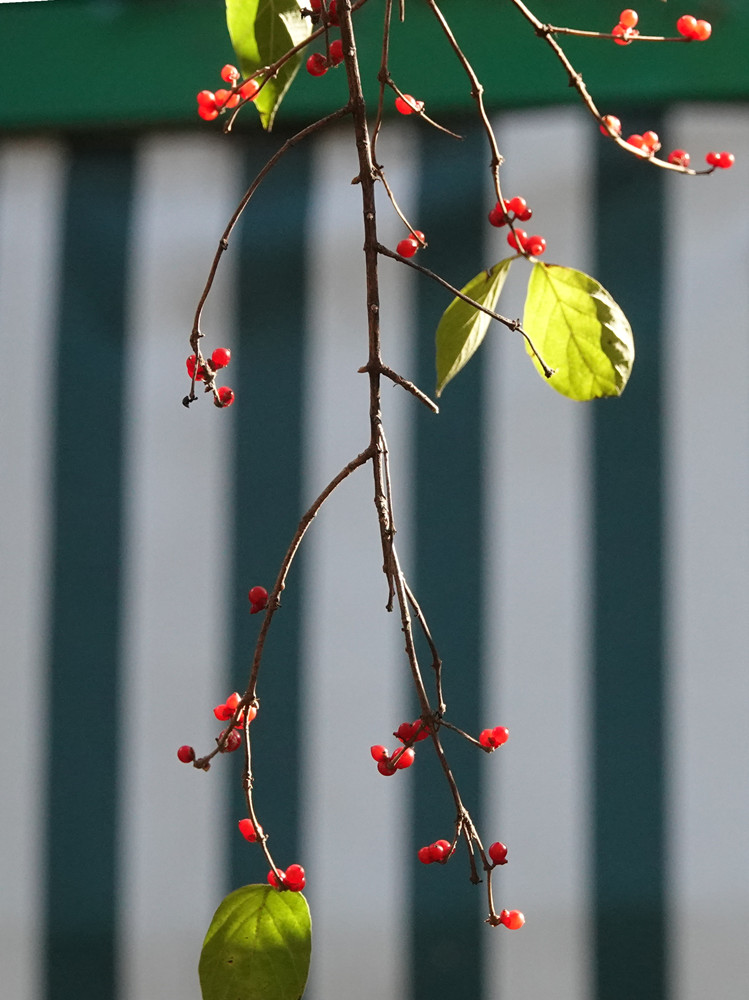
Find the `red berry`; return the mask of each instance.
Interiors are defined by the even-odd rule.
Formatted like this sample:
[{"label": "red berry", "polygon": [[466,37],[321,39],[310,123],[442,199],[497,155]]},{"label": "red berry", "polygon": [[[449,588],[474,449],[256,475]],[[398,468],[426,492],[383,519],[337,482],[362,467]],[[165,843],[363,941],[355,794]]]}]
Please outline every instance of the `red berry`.
[{"label": "red berry", "polygon": [[432,850],[432,845],[431,845],[420,848],[417,853],[417,856],[420,862],[424,864],[430,864],[433,860],[431,852]]},{"label": "red berry", "polygon": [[409,115],[415,112],[420,112],[424,106],[424,102],[417,100],[411,95],[405,94],[402,97],[398,96],[395,100],[395,107],[402,115]]},{"label": "red berry", "polygon": [[495,742],[495,746],[500,746],[507,742],[509,735],[509,731],[506,727],[498,726],[492,730],[492,736]]},{"label": "red berry", "polygon": [[643,136],[639,134],[633,134],[626,138],[627,144],[643,152],[649,153],[650,151],[648,146]]},{"label": "red berry", "polygon": [[413,230],[412,233],[413,238],[416,239],[420,247],[426,245],[426,238],[423,232],[419,230]]},{"label": "red berry", "polygon": [[[189,377],[192,378],[195,371],[196,360],[196,355],[192,354],[186,361],[186,366]],[[205,368],[200,365],[195,376],[196,381],[203,381],[205,376]]]},{"label": "red berry", "polygon": [[715,165],[722,169],[728,169],[733,166],[735,159],[734,154],[724,151],[719,154],[718,163]]},{"label": "red berry", "polygon": [[240,75],[239,70],[234,66],[230,64],[227,64],[222,67],[221,74],[221,79],[228,83],[234,83],[239,79]]},{"label": "red berry", "polygon": [[488,219],[490,224],[496,227],[501,227],[507,224],[508,218],[500,202],[497,202],[494,208],[489,212]]},{"label": "red berry", "polygon": [[690,162],[690,157],[689,153],[681,149],[675,149],[668,154],[668,162],[674,164],[679,165],[684,167],[688,167]]},{"label": "red berry", "polygon": [[654,153],[662,147],[658,135],[654,131],[650,130],[643,133],[642,137],[643,141],[649,150]]},{"label": "red berry", "polygon": [[451,853],[451,843],[448,841],[443,839],[437,841],[430,846],[431,857],[433,862],[442,863],[448,860]]},{"label": "red berry", "polygon": [[321,53],[312,53],[308,58],[306,64],[306,68],[309,74],[316,77],[324,75],[328,69],[328,63],[326,57]]},{"label": "red berry", "polygon": [[495,842],[490,845],[488,852],[490,859],[497,865],[504,865],[507,861],[507,856],[508,850],[506,846],[500,842]]},{"label": "red berry", "polygon": [[216,106],[220,108],[226,107],[229,108],[235,107],[239,103],[240,99],[238,95],[224,89],[220,89],[215,92],[215,96]]},{"label": "red berry", "polygon": [[518,217],[526,212],[528,208],[526,200],[516,195],[507,202],[507,211],[512,212]]},{"label": "red berry", "polygon": [[342,62],[344,57],[343,52],[342,42],[340,39],[336,39],[331,42],[329,49],[329,55],[330,61],[333,66],[337,66]]},{"label": "red berry", "polygon": [[268,593],[265,587],[259,586],[254,586],[249,590],[248,595],[249,601],[254,604],[266,604],[268,599]]},{"label": "red berry", "polygon": [[525,248],[525,243],[527,239],[527,234],[525,230],[520,229],[516,229],[507,234],[507,241],[511,248],[521,251]]},{"label": "red berry", "polygon": [[413,725],[404,721],[398,728],[394,735],[402,742],[405,743],[412,739],[413,733]]},{"label": "red berry", "polygon": [[621,12],[620,16],[619,23],[626,28],[634,28],[638,22],[638,15],[636,11],[632,9],[626,9]]},{"label": "red berry", "polygon": [[285,870],[284,883],[285,887],[291,891],[302,891],[306,883],[304,868],[297,864],[292,864]]},{"label": "red berry", "polygon": [[631,30],[620,24],[618,24],[613,28],[611,33],[615,36],[615,43],[619,45],[630,45],[630,40]]},{"label": "red berry", "polygon": [[387,761],[389,755],[386,747],[381,745],[374,745],[370,747],[370,753],[373,759],[377,762]]},{"label": "red berry", "polygon": [[233,404],[235,397],[233,392],[229,387],[223,386],[217,390],[218,401],[217,405],[220,407],[227,407]]},{"label": "red berry", "polygon": [[418,241],[411,237],[403,239],[399,242],[396,249],[399,254],[404,257],[409,258],[415,255],[419,247]]},{"label": "red berry", "polygon": [[424,724],[423,720],[417,719],[412,725],[412,735],[415,742],[419,742],[429,737],[429,730],[428,726]]},{"label": "red berry", "polygon": [[188,745],[184,745],[178,748],[177,755],[179,760],[184,763],[190,763],[195,760],[195,753],[194,748]]},{"label": "red berry", "polygon": [[203,90],[197,94],[197,101],[199,106],[215,109],[216,102],[214,93],[208,90]]},{"label": "red berry", "polygon": [[258,81],[254,78],[247,81],[240,87],[238,92],[240,97],[244,100],[252,100],[258,92],[260,85]]},{"label": "red berry", "polygon": [[519,929],[525,924],[525,918],[522,912],[515,910],[510,911],[503,909],[500,914],[500,922],[509,929]]},{"label": "red berry", "polygon": [[210,121],[218,117],[219,113],[218,109],[216,107],[202,106],[198,106],[198,114],[203,120]]},{"label": "red berry", "polygon": [[213,711],[215,716],[218,721],[227,721],[233,716],[233,709],[225,703],[215,707]]},{"label": "red berry", "polygon": [[605,115],[602,119],[602,123],[600,127],[601,132],[606,135],[612,132],[620,136],[622,127],[621,122],[618,117],[611,115]]},{"label": "red berry", "polygon": [[253,826],[252,822],[249,818],[245,818],[238,821],[238,827],[241,834],[248,842],[255,842],[257,839],[257,834]]},{"label": "red berry", "polygon": [[526,249],[531,255],[538,256],[542,255],[546,248],[546,240],[542,237],[538,235],[533,235],[528,238],[526,245]]},{"label": "red berry", "polygon": [[706,154],[706,162],[710,165],[716,167],[719,165],[720,157],[720,153],[715,151],[711,151]]},{"label": "red berry", "polygon": [[225,704],[233,713],[236,709],[241,699],[241,697],[238,692],[233,692],[227,699]]},{"label": "red berry", "polygon": [[224,348],[218,348],[213,351],[211,358],[212,365],[215,370],[226,367],[230,363],[231,357],[231,350]]},{"label": "red berry", "polygon": [[415,752],[413,748],[406,748],[400,755],[396,761],[394,766],[398,769],[405,769],[409,767],[413,764],[415,757]]},{"label": "red berry", "polygon": [[704,20],[697,20],[693,33],[690,37],[695,40],[702,41],[706,40],[710,37],[712,29],[710,23]]},{"label": "red berry", "polygon": [[322,0],[309,0],[310,7],[312,11],[316,13],[321,11],[322,4]]},{"label": "red berry", "polygon": [[684,15],[677,20],[676,25],[677,31],[683,36],[687,38],[692,38],[694,34],[697,25],[697,21],[695,17],[691,15]]},{"label": "red berry", "polygon": [[386,759],[378,762],[377,767],[379,773],[386,776],[390,776],[396,774],[396,768],[393,767],[388,759]]},{"label": "red berry", "polygon": [[328,17],[330,25],[334,26],[338,26],[339,22],[337,11],[337,0],[330,0],[328,8]]},{"label": "red berry", "polygon": [[[242,738],[240,733],[237,729],[233,729],[229,734],[224,745],[221,750],[222,753],[230,753],[235,751],[239,748]],[[224,733],[223,731],[221,735],[223,737]]]},{"label": "red berry", "polygon": [[[280,888],[280,883],[273,870],[269,870],[267,877],[267,880],[270,885],[276,888]],[[285,877],[285,873],[283,869],[278,869],[278,873],[282,882]]]}]

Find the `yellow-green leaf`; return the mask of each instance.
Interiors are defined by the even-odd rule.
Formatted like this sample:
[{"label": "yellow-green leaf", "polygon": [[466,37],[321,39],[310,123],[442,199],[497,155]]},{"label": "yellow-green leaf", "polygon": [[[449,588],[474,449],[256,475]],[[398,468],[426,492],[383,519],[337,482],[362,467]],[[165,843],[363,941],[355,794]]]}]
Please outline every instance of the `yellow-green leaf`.
[{"label": "yellow-green leaf", "polygon": [[[633,365],[635,353],[633,336],[628,320],[619,306],[607,291],[593,278],[577,270],[556,265],[537,262],[533,267],[526,298],[523,325],[542,358],[556,373],[547,381],[562,394],[576,400],[588,400],[600,397],[620,395],[626,384]],[[541,366],[528,347],[536,369],[543,375]]]},{"label": "yellow-green leaf", "polygon": [[[301,17],[299,0],[226,0],[227,23],[232,44],[239,61],[243,76],[247,76],[259,69],[274,63],[294,46],[305,40],[311,32],[311,20]],[[260,114],[262,126],[270,131],[279,106],[299,67],[303,55],[298,53],[280,68],[276,77],[268,80],[256,97],[254,102]]]},{"label": "yellow-green leaf", "polygon": [[309,970],[311,943],[311,925],[308,905],[301,893],[277,890],[267,885],[247,885],[233,892],[224,899],[217,909],[205,938],[199,964],[199,976],[203,1000],[298,1000],[303,994]]},{"label": "yellow-green leaf", "polygon": [[[440,321],[436,333],[436,358],[437,380],[436,395],[440,396],[446,385],[467,363],[481,344],[492,318],[479,309],[457,297],[447,308]],[[488,270],[483,271],[468,283],[461,291],[479,304],[494,311],[511,264],[516,256],[501,261]]]}]

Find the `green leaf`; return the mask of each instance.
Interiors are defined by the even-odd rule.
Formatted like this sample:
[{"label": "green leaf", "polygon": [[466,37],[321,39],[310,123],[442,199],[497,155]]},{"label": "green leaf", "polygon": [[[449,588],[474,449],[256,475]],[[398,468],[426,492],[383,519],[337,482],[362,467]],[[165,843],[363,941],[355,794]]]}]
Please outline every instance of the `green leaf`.
[{"label": "green leaf", "polygon": [[[523,325],[542,358],[556,372],[548,381],[560,393],[573,399],[584,400],[621,394],[628,380],[634,362],[635,350],[632,332],[626,316],[608,292],[594,278],[574,269],[537,262],[533,268],[527,291]],[[541,366],[527,346],[538,372],[544,375]]]},{"label": "green leaf", "polygon": [[[301,17],[299,0],[226,0],[227,24],[233,48],[238,58],[243,76],[247,76],[258,69],[272,64],[293,47],[306,39],[312,31],[311,19]],[[263,127],[269,131],[272,127],[276,112],[300,65],[303,54],[298,53],[279,69],[277,77],[269,80],[258,94],[254,102],[259,111]]]},{"label": "green leaf", "polygon": [[311,926],[309,909],[305,898],[298,892],[276,890],[268,885],[247,885],[233,892],[222,901],[213,917],[204,942],[199,964],[199,975],[203,1000],[299,1000],[304,990],[309,970],[311,942]]},{"label": "green leaf", "polygon": [[[437,380],[436,395],[440,396],[446,385],[467,363],[482,343],[492,317],[457,297],[448,307],[440,320],[436,333],[436,358]],[[478,303],[494,311],[511,264],[518,257],[514,256],[501,261],[488,270],[483,271],[468,283],[461,291]]]}]

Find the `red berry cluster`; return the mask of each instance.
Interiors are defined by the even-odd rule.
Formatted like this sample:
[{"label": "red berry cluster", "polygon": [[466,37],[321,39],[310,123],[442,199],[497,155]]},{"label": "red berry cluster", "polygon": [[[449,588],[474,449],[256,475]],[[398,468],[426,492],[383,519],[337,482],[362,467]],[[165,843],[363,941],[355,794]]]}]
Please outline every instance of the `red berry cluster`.
[{"label": "red berry cluster", "polygon": [[[523,197],[515,196],[503,204],[502,201],[498,201],[488,215],[490,224],[499,228],[514,221],[528,221],[532,216],[532,211]],[[546,240],[540,235],[528,235],[524,229],[514,228],[507,234],[507,241],[511,248],[526,253],[536,256],[543,254],[546,248]]]},{"label": "red berry cluster", "polygon": [[260,88],[258,81],[253,78],[240,85],[240,72],[235,66],[228,64],[221,69],[221,79],[231,85],[231,90],[218,89],[214,92],[203,90],[197,94],[198,113],[201,118],[208,121],[214,120],[223,110],[236,108],[242,101],[253,100]]},{"label": "red berry cluster", "polygon": [[733,166],[735,159],[734,154],[726,151],[721,152],[711,151],[706,154],[706,162],[711,166],[715,168],[728,169]]},{"label": "red berry cluster", "polygon": [[377,762],[377,768],[380,773],[386,776],[394,775],[398,769],[405,769],[409,767],[413,764],[415,757],[415,752],[412,747],[403,748],[399,748],[391,754],[389,754],[387,748],[381,745],[375,745],[370,748],[371,757]]},{"label": "red berry cluster", "polygon": [[630,44],[631,40],[640,33],[636,28],[639,18],[637,12],[632,9],[626,9],[621,12],[618,24],[613,28],[611,33],[615,36],[616,45],[626,45]]},{"label": "red berry cluster", "polygon": [[405,94],[395,98],[395,107],[398,112],[404,115],[409,115],[413,113],[420,113],[424,107],[424,102],[416,99],[411,95]]},{"label": "red berry cluster", "polygon": [[[310,54],[306,62],[306,69],[309,74],[316,77],[325,75],[330,68],[340,65],[344,58],[342,43],[341,39],[335,38],[329,45],[327,55],[317,52]],[[338,26],[339,23],[336,0],[330,0],[326,12],[321,0],[315,0],[310,4],[313,15],[313,23],[326,18],[329,26]]]},{"label": "red berry cluster", "polygon": [[701,41],[705,41],[710,37],[712,30],[710,22],[703,20],[699,20],[691,15],[684,15],[677,20],[676,25],[678,33],[688,40]]},{"label": "red berry cluster", "polygon": [[397,253],[406,258],[410,258],[414,256],[419,249],[427,245],[424,233],[418,230],[412,230],[413,235],[400,241],[396,247]]},{"label": "red berry cluster", "polygon": [[[190,355],[186,360],[186,367],[189,378],[199,382],[205,381],[208,376],[212,375],[217,371],[228,366],[231,359],[231,351],[227,348],[218,348],[213,351],[211,358],[205,361],[205,364],[198,365],[198,360],[195,354]],[[235,397],[233,392],[229,387],[223,386],[216,389],[215,405],[223,408],[233,404]]]},{"label": "red berry cluster", "polygon": [[291,891],[299,892],[304,889],[306,882],[304,868],[297,864],[292,864],[286,870],[278,869],[278,874],[281,880],[280,884],[273,870],[269,871],[267,876],[267,880],[270,885],[276,888],[284,888]]},{"label": "red berry cluster", "polygon": [[506,743],[509,737],[509,731],[506,727],[498,726],[491,729],[483,729],[479,736],[479,743],[485,748],[492,751]]},{"label": "red berry cluster", "polygon": [[[246,710],[246,716],[244,711],[240,712],[232,729],[226,737],[227,730],[222,730],[219,737],[219,741],[226,736],[225,742],[221,749],[221,753],[231,753],[238,749],[241,743],[241,730],[247,717],[252,722],[257,714],[257,707],[253,705]],[[227,698],[225,702],[215,707],[213,711],[215,718],[222,722],[228,721],[233,717],[241,699],[239,692],[234,692]],[[192,763],[196,758],[194,748],[188,745],[184,745],[178,748],[177,755],[179,760],[184,763]]]},{"label": "red berry cluster", "polygon": [[635,149],[643,153],[647,156],[652,156],[662,147],[658,135],[653,130],[649,130],[641,134],[633,134],[627,137],[626,142]]},{"label": "red berry cluster", "polygon": [[417,854],[419,861],[425,864],[438,863],[445,864],[453,852],[453,847],[449,841],[442,839],[423,847],[418,850]]},{"label": "red berry cluster", "polygon": [[256,614],[262,611],[267,607],[268,597],[268,592],[263,586],[253,586],[248,593],[248,597],[251,607],[250,614]]}]

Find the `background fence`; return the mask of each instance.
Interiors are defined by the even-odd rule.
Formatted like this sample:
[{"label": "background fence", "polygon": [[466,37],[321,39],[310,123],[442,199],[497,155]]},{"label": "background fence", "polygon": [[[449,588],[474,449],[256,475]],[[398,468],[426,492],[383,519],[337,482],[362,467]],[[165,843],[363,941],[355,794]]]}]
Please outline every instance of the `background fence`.
[{"label": "background fence", "polygon": [[[498,326],[431,415],[396,387],[383,389],[401,552],[445,661],[449,718],[470,731],[507,724],[512,740],[490,759],[449,744],[461,785],[487,837],[509,844],[510,863],[498,879],[500,904],[525,910],[527,927],[513,935],[483,925],[484,899],[460,858],[438,871],[414,863],[416,847],[450,833],[453,809],[427,753],[391,783],[378,776],[367,751],[418,711],[407,684],[399,623],[386,613],[370,477],[360,470],[333,497],[312,527],[270,636],[257,723],[258,808],[281,864],[299,861],[307,868],[315,937],[310,995],[535,1000],[744,998],[747,980],[749,757],[745,735],[749,634],[749,301],[747,297],[749,116],[743,104],[628,107],[625,128],[656,128],[668,147],[733,149],[738,166],[717,178],[690,180],[628,162],[575,107],[497,114],[506,191],[525,194],[549,243],[548,258],[595,274],[632,320],[639,353],[622,400],[579,405],[554,394],[535,373],[520,340]],[[236,834],[240,761],[221,758],[207,776],[178,764],[174,751],[184,741],[205,750],[216,733],[211,708],[244,682],[258,619],[247,615],[246,589],[272,580],[303,508],[366,441],[363,282],[356,166],[345,130],[334,130],[289,155],[263,186],[227,256],[205,318],[209,344],[231,346],[235,407],[219,414],[206,400],[182,409],[191,315],[219,234],[241,191],[284,136],[217,137],[210,129],[6,133],[0,146],[0,329],[6,378],[0,400],[3,683],[0,944],[5,992],[15,999],[198,997],[197,956],[212,911],[229,888],[266,877],[260,854]],[[430,240],[423,262],[459,284],[507,254],[503,234],[489,227],[484,143],[475,130],[456,146],[408,121],[386,130],[383,157],[400,202]],[[384,260],[383,323],[386,362],[428,390],[433,386],[433,332],[448,297],[411,271]],[[382,202],[383,241],[394,246],[403,230]],[[521,314],[522,291],[510,276],[502,312]]]}]

